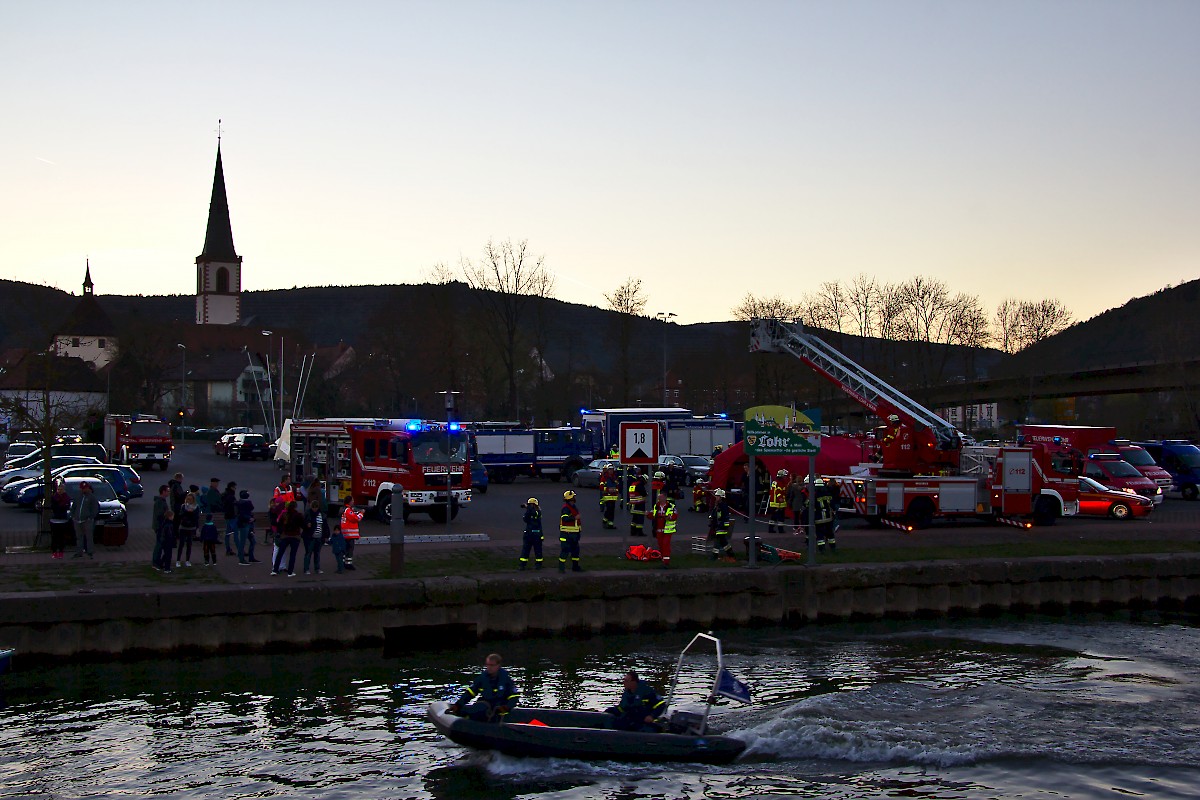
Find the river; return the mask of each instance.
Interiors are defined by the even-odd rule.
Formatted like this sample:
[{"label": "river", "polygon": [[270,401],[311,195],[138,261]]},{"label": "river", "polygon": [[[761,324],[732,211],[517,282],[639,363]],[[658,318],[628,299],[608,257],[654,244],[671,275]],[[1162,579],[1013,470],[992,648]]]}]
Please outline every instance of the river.
[{"label": "river", "polygon": [[[713,725],[749,742],[745,757],[728,766],[633,765],[514,758],[469,752],[437,736],[422,714],[428,701],[449,698],[473,675],[488,650],[501,650],[529,705],[602,707],[613,703],[622,671],[634,665],[655,684],[665,685],[689,634],[515,641],[390,658],[370,649],[38,667],[0,677],[0,797],[42,798],[173,796],[223,798],[271,797],[484,799],[549,798],[939,798],[1196,798],[1200,793],[1200,629],[1193,618],[1086,617],[889,623],[720,631],[729,668],[753,687],[753,705],[725,704],[714,710]],[[688,673],[683,692],[702,692],[700,675]]]}]

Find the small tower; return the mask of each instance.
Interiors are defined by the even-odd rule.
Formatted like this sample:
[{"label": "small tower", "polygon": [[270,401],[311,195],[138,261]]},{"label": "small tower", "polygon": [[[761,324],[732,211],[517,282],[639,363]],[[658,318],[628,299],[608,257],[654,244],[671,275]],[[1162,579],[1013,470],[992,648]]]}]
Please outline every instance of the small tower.
[{"label": "small tower", "polygon": [[197,290],[196,307],[196,324],[234,325],[240,322],[240,296],[242,280],[242,258],[236,254],[233,241],[223,171],[219,136],[218,149],[206,234],[202,253],[196,259]]},{"label": "small tower", "polygon": [[90,276],[90,260],[86,263],[82,297],[75,308],[55,335],[53,348],[56,355],[68,357],[79,357],[95,370],[103,367],[115,358],[117,353],[117,343],[114,324],[100,306],[94,295],[94,284]]}]

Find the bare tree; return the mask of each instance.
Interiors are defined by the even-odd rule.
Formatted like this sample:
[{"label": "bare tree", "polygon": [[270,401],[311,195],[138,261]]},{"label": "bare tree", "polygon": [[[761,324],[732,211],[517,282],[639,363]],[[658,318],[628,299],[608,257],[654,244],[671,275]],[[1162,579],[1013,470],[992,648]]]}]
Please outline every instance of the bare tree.
[{"label": "bare tree", "polygon": [[876,279],[863,273],[859,273],[852,280],[846,292],[850,315],[855,327],[854,332],[861,337],[870,337],[875,335],[876,326],[877,308],[882,299],[881,290]]},{"label": "bare tree", "polygon": [[1019,350],[1019,330],[1021,314],[1021,302],[1013,298],[1005,298],[997,307],[993,317],[993,324],[997,345],[1001,351],[1011,354]]},{"label": "bare tree", "polygon": [[481,260],[477,264],[464,257],[462,267],[466,282],[474,290],[485,323],[481,332],[496,344],[506,378],[510,410],[517,405],[516,370],[521,353],[525,350],[519,341],[522,322],[535,303],[553,295],[554,277],[545,267],[544,256],[534,256],[528,252],[527,240],[516,242],[507,240],[498,244],[490,240],[485,246]]},{"label": "bare tree", "polygon": [[604,296],[609,308],[619,315],[615,320],[618,344],[618,376],[623,405],[629,406],[631,399],[632,377],[631,378],[633,326],[636,318],[642,315],[649,301],[643,290],[642,280],[631,276],[613,292]]},{"label": "bare tree", "polygon": [[1073,323],[1073,315],[1062,302],[1056,299],[1045,299],[1040,301],[1022,302],[1020,308],[1019,340],[1021,349],[1061,332]]},{"label": "bare tree", "polygon": [[770,297],[756,297],[747,293],[738,305],[731,310],[735,320],[744,321],[749,321],[753,319],[766,319],[790,321],[802,318],[804,309],[801,304],[788,301],[777,295]]},{"label": "bare tree", "polygon": [[808,303],[810,314],[816,325],[832,331],[836,331],[840,334],[844,332],[844,322],[852,313],[848,294],[837,281],[826,281],[821,284]]}]

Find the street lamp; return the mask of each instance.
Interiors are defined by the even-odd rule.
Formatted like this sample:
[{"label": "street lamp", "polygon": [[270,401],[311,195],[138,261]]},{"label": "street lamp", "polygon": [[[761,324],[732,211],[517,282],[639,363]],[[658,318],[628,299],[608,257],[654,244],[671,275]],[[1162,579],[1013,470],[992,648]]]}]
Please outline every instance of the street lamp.
[{"label": "street lamp", "polygon": [[516,412],[518,424],[520,424],[522,418],[521,414],[520,393],[520,382],[525,370],[519,368],[516,372],[516,380],[514,384],[516,400]]},{"label": "street lamp", "polygon": [[181,441],[186,440],[186,435],[183,429],[183,425],[186,402],[186,355],[187,349],[185,345],[181,343],[177,343],[177,348],[181,349],[181,370],[180,393],[180,408],[179,412],[180,422],[180,435]]},{"label": "street lamp", "polygon": [[664,323],[662,348],[663,354],[663,408],[667,407],[668,401],[667,378],[667,363],[666,340],[667,329],[666,324],[678,315],[672,312],[658,312],[655,317]]}]

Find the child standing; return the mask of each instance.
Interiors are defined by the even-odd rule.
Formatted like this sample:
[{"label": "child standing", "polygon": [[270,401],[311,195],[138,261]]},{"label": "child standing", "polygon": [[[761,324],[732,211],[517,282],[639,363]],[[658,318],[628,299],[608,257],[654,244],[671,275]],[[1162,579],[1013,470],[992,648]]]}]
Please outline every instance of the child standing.
[{"label": "child standing", "polygon": [[202,544],[205,566],[216,566],[216,547],[219,537],[212,513],[205,513],[205,520],[200,533],[200,539]]}]

